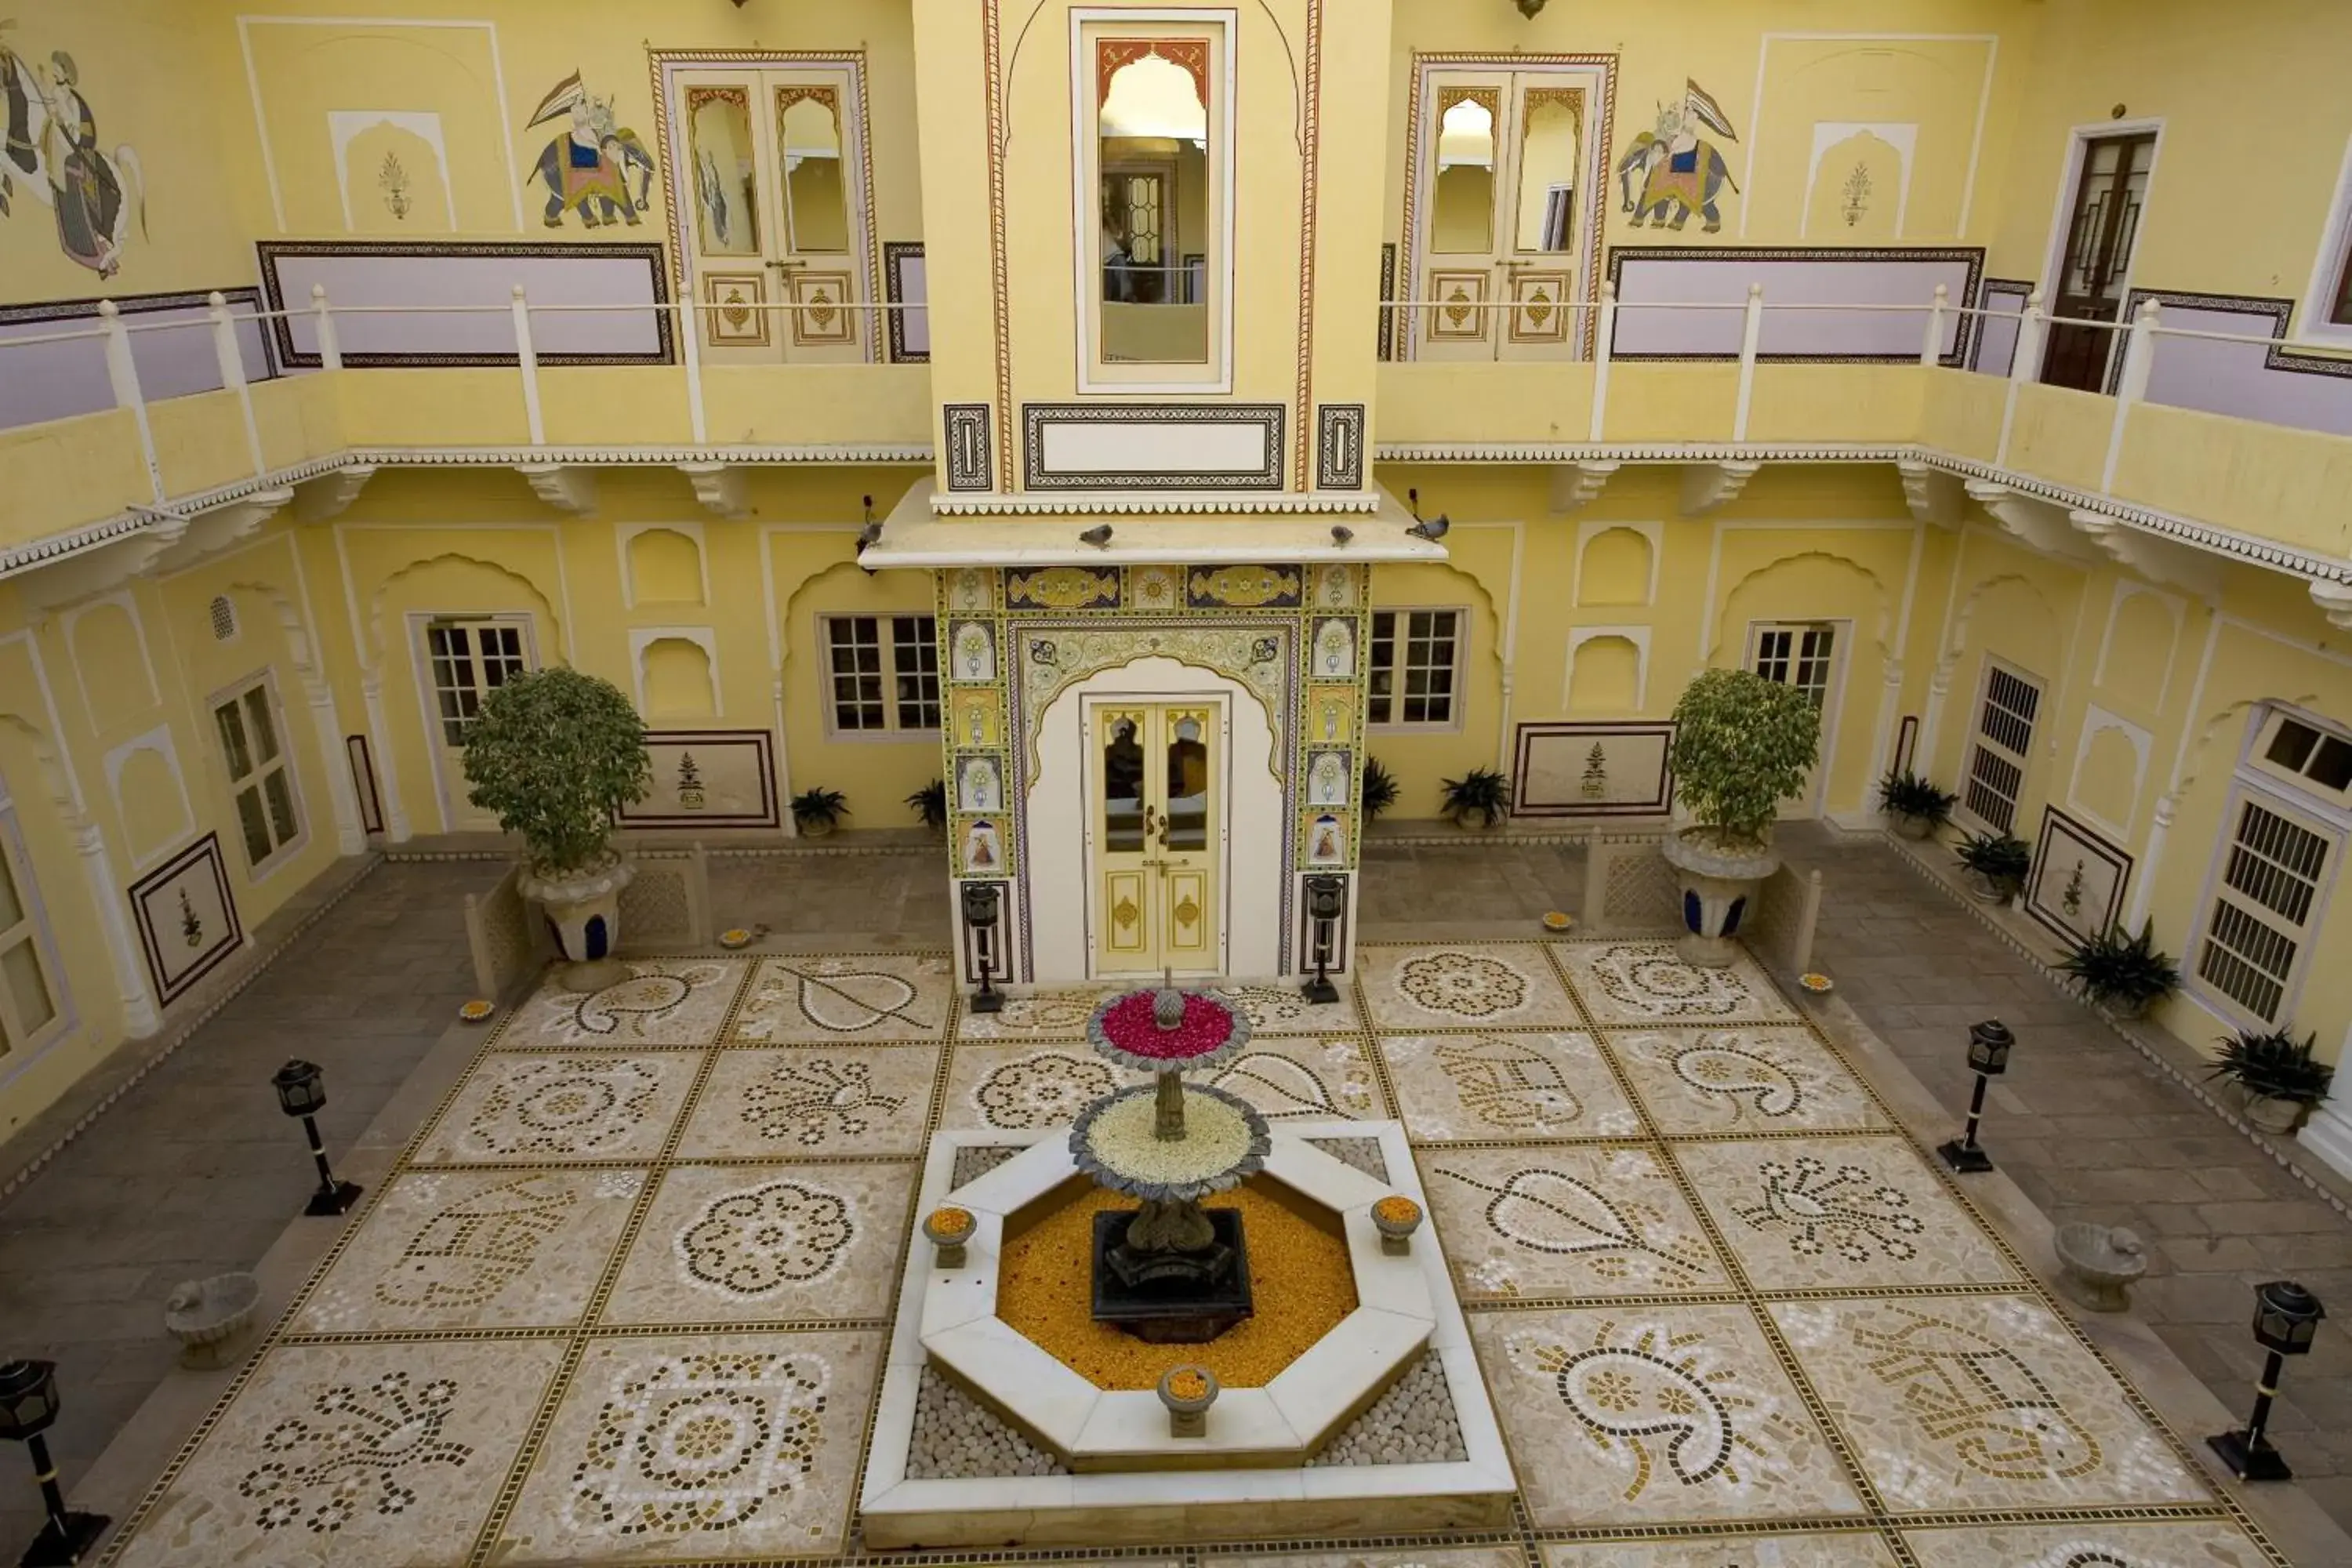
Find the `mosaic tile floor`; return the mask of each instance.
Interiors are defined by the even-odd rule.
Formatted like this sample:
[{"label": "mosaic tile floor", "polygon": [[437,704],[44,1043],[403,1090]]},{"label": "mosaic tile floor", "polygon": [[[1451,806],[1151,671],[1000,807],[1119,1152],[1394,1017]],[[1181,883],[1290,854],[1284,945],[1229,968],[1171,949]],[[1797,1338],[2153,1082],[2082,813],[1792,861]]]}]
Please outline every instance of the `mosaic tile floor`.
[{"label": "mosaic tile floor", "polygon": [[[1498,1536],[1202,1545],[1169,1562],[1329,1568],[1674,1568],[1869,1564],[2246,1568],[2283,1563],[2059,1311],[1854,1073],[1756,967],[1692,971],[1657,943],[1588,941],[1369,947],[1342,1004],[1315,1008],[1276,988],[1233,988],[1260,1033],[1221,1080],[1275,1117],[1402,1118],[1411,1136],[1521,1483],[1523,1527]],[[547,989],[505,1021],[217,1409],[110,1546],[109,1563],[384,1565],[809,1560],[856,1552],[856,1494],[920,1151],[930,1129],[1050,1127],[1124,1079],[1082,1043],[1092,987],[1016,999],[994,1017],[963,1017],[942,958],[904,954],[641,962],[632,981],[584,997]]]}]

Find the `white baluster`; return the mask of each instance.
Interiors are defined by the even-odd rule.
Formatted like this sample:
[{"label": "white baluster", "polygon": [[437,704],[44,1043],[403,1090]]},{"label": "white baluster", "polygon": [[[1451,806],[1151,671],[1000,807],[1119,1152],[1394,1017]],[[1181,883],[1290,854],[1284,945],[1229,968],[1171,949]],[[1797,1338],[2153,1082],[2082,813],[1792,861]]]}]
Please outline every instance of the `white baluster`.
[{"label": "white baluster", "polygon": [[1762,323],[1763,292],[1761,283],[1750,283],[1744,311],[1737,399],[1731,438],[1735,443],[1747,440],[1755,371]]},{"label": "white baluster", "polygon": [[1935,368],[1939,364],[1942,357],[1944,315],[1948,304],[1948,286],[1938,282],[1934,290],[1933,300],[1928,309],[1919,363],[1925,368]]},{"label": "white baluster", "polygon": [[708,436],[703,386],[700,378],[699,340],[700,314],[691,301],[680,300],[677,305],[681,329],[681,353],[685,371],[691,442],[698,447],[708,444]]},{"label": "white baluster", "polygon": [[315,331],[321,370],[339,371],[343,368],[338,333],[335,327],[326,289],[322,283],[314,283],[311,289],[311,306],[315,318]]},{"label": "white baluster", "polygon": [[252,468],[257,477],[266,474],[267,468],[237,336],[224,294],[216,289],[208,295],[207,307],[221,386],[235,395],[240,408]]},{"label": "white baluster", "polygon": [[2040,289],[2031,292],[2019,321],[1994,462],[1997,467],[2006,467],[2017,406],[2022,387],[2037,379],[2043,312]]},{"label": "white baluster", "polygon": [[159,461],[127,330],[121,319],[119,308],[111,300],[102,300],[97,307],[104,337],[105,361],[117,407],[131,411],[151,486],[152,500],[160,506],[166,499]]},{"label": "white baluster", "polygon": [[546,442],[538,377],[538,366],[524,286],[519,283],[512,287],[511,312],[527,417],[529,439],[533,447],[545,446]]},{"label": "white baluster", "polygon": [[1603,281],[1600,286],[1600,300],[1594,353],[1594,369],[1588,440],[1598,443],[1603,440],[1606,409],[1617,305],[1617,290],[1613,281]]},{"label": "white baluster", "polygon": [[2155,332],[2158,324],[2158,301],[2149,299],[2142,301],[2126,336],[2109,441],[2100,487],[2103,492],[2112,493],[2131,408],[2145,398],[2151,370]]}]

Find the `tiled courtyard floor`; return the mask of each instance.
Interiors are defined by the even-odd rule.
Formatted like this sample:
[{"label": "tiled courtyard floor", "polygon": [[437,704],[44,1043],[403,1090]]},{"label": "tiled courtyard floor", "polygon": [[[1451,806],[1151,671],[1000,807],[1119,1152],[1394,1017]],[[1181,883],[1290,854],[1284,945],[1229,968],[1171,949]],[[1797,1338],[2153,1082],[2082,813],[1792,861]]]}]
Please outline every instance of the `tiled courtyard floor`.
[{"label": "tiled courtyard floor", "polygon": [[[1598,941],[1368,946],[1341,1005],[1313,1008],[1287,988],[1234,987],[1259,1033],[1221,1080],[1275,1117],[1401,1119],[1409,1132],[1520,1481],[1524,1531],[1366,1552],[1346,1539],[1297,1544],[1300,1562],[1597,1564],[2165,1563],[2247,1568],[2276,1559],[1840,1055],[1754,965],[1696,972],[1657,942]],[[132,1568],[184,1563],[482,1564],[823,1558],[856,1549],[853,1505],[919,1148],[931,1127],[1050,1127],[1118,1079],[1082,1042],[1093,987],[1016,998],[994,1017],[963,1017],[941,957],[897,952],[661,960],[590,997],[545,990],[497,1027],[189,1452],[121,1527],[108,1560]]]}]

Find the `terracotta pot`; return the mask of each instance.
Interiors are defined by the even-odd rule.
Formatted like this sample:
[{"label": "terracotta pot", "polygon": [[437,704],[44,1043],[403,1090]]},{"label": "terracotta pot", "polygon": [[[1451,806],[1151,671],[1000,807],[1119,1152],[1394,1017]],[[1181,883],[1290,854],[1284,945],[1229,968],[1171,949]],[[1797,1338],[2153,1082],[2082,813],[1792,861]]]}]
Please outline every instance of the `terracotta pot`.
[{"label": "terracotta pot", "polygon": [[1780,858],[1768,845],[1759,848],[1723,848],[1706,837],[1693,837],[1687,828],[1669,835],[1661,846],[1661,853],[1676,870],[1681,889],[1684,933],[1677,944],[1677,953],[1685,963],[1705,967],[1728,967],[1738,952],[1734,938],[1745,916],[1753,909],[1759,886],[1780,868]]}]

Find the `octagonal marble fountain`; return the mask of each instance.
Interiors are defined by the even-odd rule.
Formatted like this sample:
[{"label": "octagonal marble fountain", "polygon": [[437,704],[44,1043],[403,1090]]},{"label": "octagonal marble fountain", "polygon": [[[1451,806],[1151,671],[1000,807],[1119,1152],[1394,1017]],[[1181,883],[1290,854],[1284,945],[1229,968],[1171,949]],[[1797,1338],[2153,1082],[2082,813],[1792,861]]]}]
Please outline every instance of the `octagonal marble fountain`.
[{"label": "octagonal marble fountain", "polygon": [[[1099,1098],[1069,1126],[1028,1134],[946,1131],[932,1136],[918,1202],[929,1222],[911,1238],[860,1504],[871,1547],[1093,1542],[1497,1527],[1507,1523],[1515,1482],[1436,1236],[1426,1227],[1398,1238],[1397,1215],[1420,1214],[1424,1199],[1402,1124],[1393,1121],[1267,1122],[1242,1100],[1181,1078],[1228,1059],[1248,1040],[1247,1018],[1216,996],[1164,986],[1112,996],[1095,1011],[1087,1034],[1100,1054],[1157,1081]],[[1220,1387],[1201,1423],[1175,1422],[1157,1386],[1163,1371],[1196,1363],[1216,1371]]]}]

